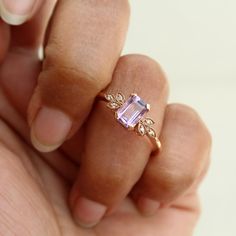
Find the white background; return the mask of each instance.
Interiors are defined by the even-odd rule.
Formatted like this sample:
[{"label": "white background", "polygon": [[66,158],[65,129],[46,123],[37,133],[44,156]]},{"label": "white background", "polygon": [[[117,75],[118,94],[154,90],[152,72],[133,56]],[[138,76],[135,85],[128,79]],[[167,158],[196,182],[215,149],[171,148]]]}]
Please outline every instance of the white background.
[{"label": "white background", "polygon": [[148,55],[159,61],[167,74],[171,85],[171,101],[189,104],[197,109],[209,127],[213,136],[212,164],[208,175],[200,190],[202,197],[203,210],[202,217],[196,229],[195,236],[236,236],[236,111],[236,0],[230,0],[142,0],[131,0],[132,13],[131,22],[125,53],[140,53]]}]

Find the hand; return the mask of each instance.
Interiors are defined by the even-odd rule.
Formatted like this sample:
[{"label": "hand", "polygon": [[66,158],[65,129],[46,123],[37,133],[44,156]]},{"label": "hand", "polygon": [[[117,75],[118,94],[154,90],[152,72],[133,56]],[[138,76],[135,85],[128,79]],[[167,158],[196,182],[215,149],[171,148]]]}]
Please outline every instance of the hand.
[{"label": "hand", "polygon": [[[199,214],[199,203],[197,193],[198,186],[205,174],[209,163],[210,134],[196,112],[186,106],[178,104],[167,104],[168,90],[168,83],[158,64],[149,58],[138,55],[130,55],[119,58],[127,28],[129,11],[126,0],[112,1],[97,1],[70,0],[58,2],[49,27],[48,20],[55,1],[45,1],[42,7],[39,0],[33,11],[24,18],[28,22],[21,26],[11,27],[0,20],[0,83],[0,131],[0,235],[7,235],[99,235],[106,236],[134,235],[191,236]],[[152,105],[151,116],[159,122],[155,128],[163,144],[163,150],[157,155],[150,156],[151,148],[148,140],[124,129],[118,124],[103,102],[94,103],[95,98],[102,89],[111,92],[119,91],[128,95],[135,91]],[[45,59],[42,68],[37,56],[37,49],[41,42],[47,26],[47,35],[45,45]],[[30,125],[31,136],[34,146],[31,145],[27,118]],[[98,224],[91,230],[83,229]],[[34,147],[44,152],[40,154]]]}]

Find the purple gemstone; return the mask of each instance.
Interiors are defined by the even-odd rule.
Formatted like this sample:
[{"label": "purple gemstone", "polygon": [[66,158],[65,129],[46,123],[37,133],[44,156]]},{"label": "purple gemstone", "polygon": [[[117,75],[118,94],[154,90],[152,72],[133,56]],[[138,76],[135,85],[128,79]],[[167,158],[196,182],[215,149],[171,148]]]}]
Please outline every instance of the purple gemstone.
[{"label": "purple gemstone", "polygon": [[135,95],[131,95],[127,101],[126,101],[122,107],[118,109],[116,113],[117,119],[121,124],[127,128],[134,128],[138,123],[144,115],[148,110],[147,105],[139,96]]}]

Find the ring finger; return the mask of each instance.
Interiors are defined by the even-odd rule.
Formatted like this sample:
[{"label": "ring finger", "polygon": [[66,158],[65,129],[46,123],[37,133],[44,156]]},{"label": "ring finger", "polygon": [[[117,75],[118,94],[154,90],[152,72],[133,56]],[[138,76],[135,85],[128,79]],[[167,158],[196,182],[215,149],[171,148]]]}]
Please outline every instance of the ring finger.
[{"label": "ring finger", "polygon": [[[144,137],[139,137],[133,132],[129,132],[120,125],[114,118],[107,108],[104,102],[98,102],[91,116],[87,126],[85,146],[82,157],[78,178],[71,195],[71,203],[75,217],[79,223],[85,226],[90,226],[95,224],[102,218],[105,213],[110,211],[119,203],[124,199],[141,176],[146,165],[152,150],[151,143]],[[154,127],[158,135],[160,131],[168,95],[168,85],[164,75],[157,63],[147,57],[134,55],[121,58],[114,73],[113,80],[105,92],[115,94],[121,92],[127,96],[133,93],[137,93],[145,101],[151,104],[150,116],[159,123]]]}]

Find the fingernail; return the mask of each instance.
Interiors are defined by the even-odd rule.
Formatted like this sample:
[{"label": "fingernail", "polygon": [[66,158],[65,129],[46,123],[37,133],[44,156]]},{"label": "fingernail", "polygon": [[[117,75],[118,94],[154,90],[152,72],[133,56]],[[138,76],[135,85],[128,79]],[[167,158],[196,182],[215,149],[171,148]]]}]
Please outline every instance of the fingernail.
[{"label": "fingernail", "polygon": [[151,216],[155,214],[160,207],[160,202],[144,197],[140,197],[137,204],[138,204],[138,207],[141,213],[146,216]]},{"label": "fingernail", "polygon": [[64,113],[56,109],[51,108],[47,107],[43,107],[38,113],[35,119],[32,124],[31,129],[31,136],[32,144],[33,144],[35,148],[41,152],[48,152],[52,151],[56,149],[66,140],[68,133],[69,133],[72,126],[72,122],[70,118]]},{"label": "fingernail", "polygon": [[19,25],[25,22],[29,17],[33,9],[36,0],[23,0],[19,1],[13,0],[0,0],[0,14],[3,20],[12,25]]},{"label": "fingernail", "polygon": [[104,216],[107,209],[107,207],[101,204],[90,200],[86,198],[80,197],[79,197],[76,202],[74,212],[74,216],[77,223],[81,226],[85,228],[91,228],[95,226],[102,218]]}]

